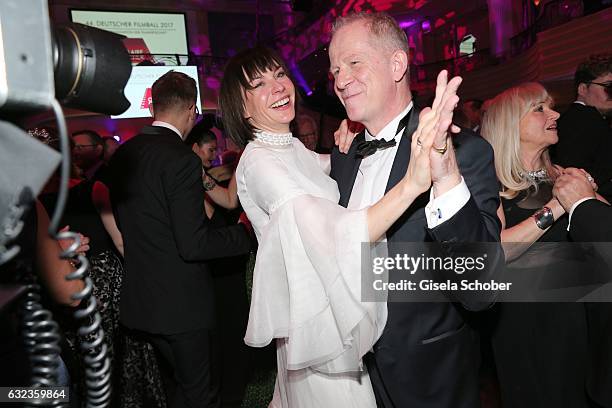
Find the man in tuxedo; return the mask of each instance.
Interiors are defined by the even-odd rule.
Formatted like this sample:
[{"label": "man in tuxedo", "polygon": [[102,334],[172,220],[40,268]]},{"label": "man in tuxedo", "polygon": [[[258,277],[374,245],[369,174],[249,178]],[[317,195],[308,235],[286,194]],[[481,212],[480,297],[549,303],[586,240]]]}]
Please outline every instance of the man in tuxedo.
[{"label": "man in tuxedo", "polygon": [[[574,242],[607,242],[612,241],[612,207],[606,203],[598,200],[592,185],[583,172],[574,168],[565,170],[564,174],[557,179],[553,189],[553,193],[569,215],[569,233]],[[612,390],[610,386],[612,382],[612,303],[585,303],[589,330],[589,361],[586,384],[587,393],[594,403],[594,407],[612,407]]]},{"label": "man in tuxedo", "polygon": [[[408,76],[408,47],[405,34],[391,17],[384,14],[353,14],[336,20],[329,49],[330,70],[335,82],[335,91],[346,109],[349,119],[363,124],[367,130],[357,136],[346,155],[333,150],[331,176],[337,181],[340,193],[340,204],[348,208],[359,209],[375,203],[405,175],[410,155],[412,135],[419,123],[419,110],[413,105]],[[379,407],[458,408],[479,407],[478,370],[480,361],[478,336],[464,317],[466,309],[477,310],[489,307],[493,300],[479,301],[462,296],[457,303],[426,303],[388,302],[388,320],[383,333],[366,362]],[[449,140],[447,132],[442,132],[442,139],[434,141],[431,157],[432,189],[419,197],[386,233],[391,258],[394,244],[402,242],[495,242],[500,240],[500,223],[496,214],[499,203],[498,186],[493,161],[493,151],[486,141],[469,131],[462,131]],[[444,77],[440,76],[438,86],[445,87]],[[495,273],[491,267],[486,273]]]},{"label": "man in tuxedo", "polygon": [[242,225],[213,229],[205,215],[201,161],[182,141],[194,125],[197,116],[195,80],[182,73],[171,71],[158,79],[152,86],[152,111],[154,122],[120,147],[111,160],[112,183],[111,194],[118,224],[123,236],[125,251],[125,275],[121,291],[120,314],[121,322],[127,327],[144,333],[157,350],[169,374],[166,383],[169,407],[207,407],[218,406],[217,397],[211,387],[210,368],[210,334],[214,321],[214,298],[212,278],[206,261],[215,258],[245,254],[250,249],[250,238]]},{"label": "man in tuxedo", "polygon": [[575,73],[574,82],[576,87],[577,99],[557,121],[559,141],[551,150],[554,162],[564,167],[583,168],[593,176],[599,187],[599,193],[607,199],[612,201],[612,131],[609,121],[612,110],[612,53],[593,55],[579,65]]}]

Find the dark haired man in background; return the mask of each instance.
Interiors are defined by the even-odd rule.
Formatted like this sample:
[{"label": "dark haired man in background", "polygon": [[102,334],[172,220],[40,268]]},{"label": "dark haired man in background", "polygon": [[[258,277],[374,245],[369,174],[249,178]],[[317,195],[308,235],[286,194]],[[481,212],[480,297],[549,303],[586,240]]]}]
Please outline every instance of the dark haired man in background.
[{"label": "dark haired man in background", "polygon": [[102,137],[94,130],[85,129],[77,131],[72,134],[72,139],[73,143],[72,154],[73,162],[82,172],[81,176],[88,180],[93,180],[97,179],[97,173],[104,163],[103,159],[104,153],[104,142]]},{"label": "dark haired man in background", "polygon": [[154,122],[120,147],[110,161],[110,171],[112,175],[111,195],[125,246],[125,276],[121,293],[120,315],[122,323],[127,327],[144,333],[162,357],[167,376],[166,387],[169,407],[219,407],[216,391],[211,387],[210,360],[211,329],[214,323],[214,295],[211,275],[206,261],[216,258],[244,254],[250,249],[250,240],[245,229],[239,225],[213,229],[204,213],[204,192],[201,161],[182,141],[197,122],[197,90],[195,81],[185,74],[171,71],[158,79],[152,86],[152,113]]},{"label": "dark haired man in background", "polygon": [[599,186],[599,193],[609,201],[612,199],[612,132],[609,121],[612,111],[612,53],[593,55],[579,65],[575,73],[574,81],[576,87],[577,99],[558,120],[558,128],[559,142],[551,150],[555,163],[565,167],[583,168],[592,175]]}]

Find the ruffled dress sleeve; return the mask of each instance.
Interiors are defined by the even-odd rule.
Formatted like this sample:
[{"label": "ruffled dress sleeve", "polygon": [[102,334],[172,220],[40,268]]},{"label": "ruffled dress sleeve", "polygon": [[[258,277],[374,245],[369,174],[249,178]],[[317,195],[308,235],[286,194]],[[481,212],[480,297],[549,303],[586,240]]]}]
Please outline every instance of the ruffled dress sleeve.
[{"label": "ruffled dress sleeve", "polygon": [[322,372],[336,373],[362,370],[361,357],[370,350],[381,334],[386,320],[386,303],[361,302],[361,276],[362,244],[368,242],[366,210],[352,211],[340,206],[303,180],[298,180],[287,164],[273,155],[261,154],[259,158],[254,154],[247,158],[242,174],[246,188],[241,197],[250,204],[245,206],[248,215],[251,204],[266,214],[269,221],[258,230],[259,246],[255,266],[251,307],[245,341],[250,346],[263,347],[276,338],[287,338],[287,369],[294,370],[309,367]]}]

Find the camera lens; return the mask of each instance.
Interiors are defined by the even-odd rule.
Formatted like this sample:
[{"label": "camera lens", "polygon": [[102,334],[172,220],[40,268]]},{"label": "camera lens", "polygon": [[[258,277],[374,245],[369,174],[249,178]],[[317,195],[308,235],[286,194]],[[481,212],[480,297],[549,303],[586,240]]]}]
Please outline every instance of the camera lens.
[{"label": "camera lens", "polygon": [[130,103],[125,97],[123,90],[130,76],[132,67],[129,55],[122,42],[123,36],[95,28],[76,23],[58,27],[54,29],[53,56],[56,96],[63,105],[94,112],[116,115],[122,113],[129,108]]}]

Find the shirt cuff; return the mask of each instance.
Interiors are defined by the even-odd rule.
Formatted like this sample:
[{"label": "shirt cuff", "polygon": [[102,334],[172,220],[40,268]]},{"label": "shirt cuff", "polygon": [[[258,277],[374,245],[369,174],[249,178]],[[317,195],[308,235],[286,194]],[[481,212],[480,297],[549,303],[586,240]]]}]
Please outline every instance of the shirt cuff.
[{"label": "shirt cuff", "polygon": [[430,190],[430,200],[425,209],[426,217],[429,230],[440,225],[455,215],[469,200],[471,195],[463,177],[462,178],[459,184],[435,199],[433,195],[433,189]]},{"label": "shirt cuff", "polygon": [[572,216],[574,211],[578,206],[579,205],[584,202],[593,199],[597,199],[594,197],[586,197],[584,198],[579,200],[574,203],[571,208],[569,212],[569,215],[568,224],[567,230],[569,233],[570,229]]}]

